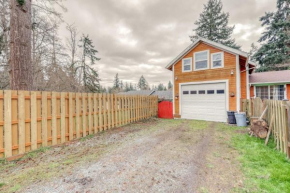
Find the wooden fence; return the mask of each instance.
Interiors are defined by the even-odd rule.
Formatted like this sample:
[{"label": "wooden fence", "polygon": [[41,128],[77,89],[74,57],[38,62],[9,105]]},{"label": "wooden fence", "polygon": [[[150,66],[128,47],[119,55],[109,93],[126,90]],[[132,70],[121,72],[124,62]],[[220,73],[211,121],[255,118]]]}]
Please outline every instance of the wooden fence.
[{"label": "wooden fence", "polygon": [[11,91],[10,90],[0,91],[0,158],[19,155],[31,151],[36,150],[41,147],[51,146],[63,143],[102,131],[134,122],[140,120],[149,118],[153,116],[157,116],[158,106],[158,100],[157,96],[152,96],[148,97],[142,96],[132,96],[85,93],[67,93],[45,92]]},{"label": "wooden fence", "polygon": [[280,152],[285,153],[290,159],[290,143],[289,138],[290,140],[289,125],[289,103],[284,101],[270,100],[266,100],[262,101],[259,97],[254,99],[248,100],[242,100],[242,110],[247,113],[247,116],[251,118],[253,117],[255,118],[260,117],[263,113],[265,110],[265,113],[263,117],[267,122],[269,127],[269,129],[274,138],[276,145],[277,150],[282,151]]}]

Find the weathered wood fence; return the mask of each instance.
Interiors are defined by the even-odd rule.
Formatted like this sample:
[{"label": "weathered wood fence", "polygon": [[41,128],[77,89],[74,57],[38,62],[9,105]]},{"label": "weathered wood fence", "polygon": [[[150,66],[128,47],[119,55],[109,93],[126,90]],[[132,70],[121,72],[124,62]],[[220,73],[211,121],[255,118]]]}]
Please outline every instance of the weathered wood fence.
[{"label": "weathered wood fence", "polygon": [[92,134],[102,131],[134,122],[140,120],[149,118],[158,114],[158,100],[157,96],[132,96],[85,93],[67,93],[45,92],[11,91],[10,90],[0,91],[0,158],[14,156],[38,149],[38,148],[60,144]]},{"label": "weathered wood fence", "polygon": [[242,102],[242,110],[248,114],[246,115],[250,118],[255,118],[260,117],[265,110],[267,108],[266,112],[263,118],[267,121],[268,124],[275,141],[277,150],[282,151],[280,152],[285,153],[290,159],[290,143],[289,138],[290,140],[289,125],[289,107],[290,107],[288,102],[275,100],[266,100],[262,101],[259,97],[254,99],[249,100],[243,99]]}]

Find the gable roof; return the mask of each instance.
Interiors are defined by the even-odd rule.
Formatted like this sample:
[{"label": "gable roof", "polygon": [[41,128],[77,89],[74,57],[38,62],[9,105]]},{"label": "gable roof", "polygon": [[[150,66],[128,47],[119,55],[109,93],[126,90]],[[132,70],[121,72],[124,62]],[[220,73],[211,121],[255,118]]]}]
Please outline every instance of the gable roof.
[{"label": "gable roof", "polygon": [[[233,54],[242,56],[246,58],[248,57],[248,54],[246,52],[235,49],[221,44],[204,38],[200,37],[195,41],[182,52],[173,60],[165,67],[168,69],[169,69],[174,65],[187,54],[201,42],[205,42],[204,43],[217,48]],[[249,64],[254,65],[255,65],[255,63],[250,61]]]},{"label": "gable roof", "polygon": [[249,76],[250,77],[249,79],[251,84],[263,84],[270,83],[268,84],[275,83],[290,83],[290,70],[287,70],[283,71],[274,71],[258,73],[254,73]]}]

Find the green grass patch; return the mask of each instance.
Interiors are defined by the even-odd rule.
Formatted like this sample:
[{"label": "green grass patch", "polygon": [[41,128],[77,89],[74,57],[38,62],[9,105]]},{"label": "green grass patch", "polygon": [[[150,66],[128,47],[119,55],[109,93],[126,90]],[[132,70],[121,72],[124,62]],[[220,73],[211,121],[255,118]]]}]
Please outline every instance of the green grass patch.
[{"label": "green grass patch", "polygon": [[4,186],[6,184],[4,183],[0,183],[0,188]]},{"label": "green grass patch", "polygon": [[48,150],[52,148],[50,147],[42,147],[34,151],[32,151],[28,153],[22,158],[21,157],[22,161],[24,159],[37,157],[40,153],[44,153]]},{"label": "green grass patch", "polygon": [[198,130],[202,130],[208,128],[209,124],[209,122],[205,121],[194,120],[190,120],[189,123],[189,128],[190,128],[195,131]]},{"label": "green grass patch", "polygon": [[241,133],[236,131],[241,129],[240,128],[221,124],[219,129],[227,131],[232,135],[231,146],[232,146],[239,151],[240,155],[239,159],[242,164],[242,170],[245,175],[246,179],[244,192],[265,192],[273,193],[290,192],[290,162],[285,155],[276,150],[275,145],[273,139],[269,142],[268,146],[264,146],[265,140],[259,139],[254,137],[250,137],[247,133]]},{"label": "green grass patch", "polygon": [[83,142],[94,137],[94,135],[92,134],[90,135],[85,136],[87,137],[80,138],[80,141]]},{"label": "green grass patch", "polygon": [[10,187],[9,192],[16,192],[17,191],[22,187],[18,184],[14,185],[11,189]]}]

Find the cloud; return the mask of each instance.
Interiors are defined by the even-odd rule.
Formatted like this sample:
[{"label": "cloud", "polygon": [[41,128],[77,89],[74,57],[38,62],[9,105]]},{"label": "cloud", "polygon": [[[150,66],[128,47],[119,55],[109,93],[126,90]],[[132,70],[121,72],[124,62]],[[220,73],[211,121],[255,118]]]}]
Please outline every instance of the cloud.
[{"label": "cloud", "polygon": [[[89,34],[93,41],[96,48],[99,52],[98,56],[102,60],[96,63],[95,68],[99,71],[102,86],[111,86],[116,73],[119,73],[119,77],[125,81],[129,81],[136,84],[141,75],[144,75],[150,85],[162,83],[167,85],[168,81],[172,79],[172,72],[165,69],[166,65],[191,43],[189,37],[192,33],[194,27],[194,23],[198,18],[203,9],[203,5],[208,0],[183,0],[182,2],[174,0],[75,0],[64,2],[69,11],[64,14],[64,18],[67,23],[75,23],[80,33]],[[233,36],[244,51],[249,51],[250,45],[258,40],[264,30],[261,26],[259,19],[267,11],[271,11],[275,10],[276,1],[272,0],[223,0],[224,10],[230,13],[230,25],[235,25],[235,30]],[[65,39],[68,34],[63,26],[59,34]]]}]

